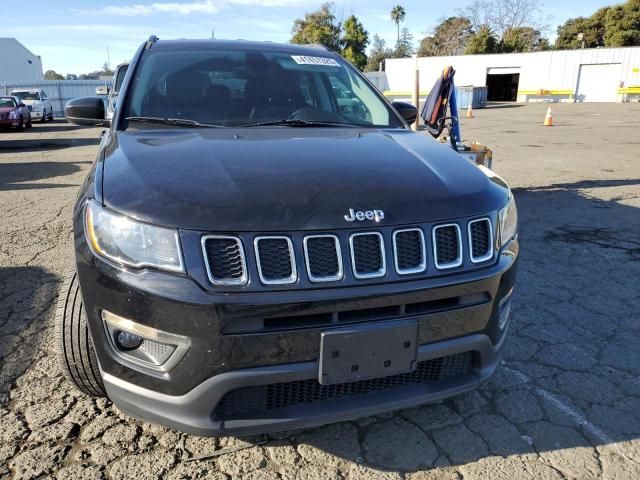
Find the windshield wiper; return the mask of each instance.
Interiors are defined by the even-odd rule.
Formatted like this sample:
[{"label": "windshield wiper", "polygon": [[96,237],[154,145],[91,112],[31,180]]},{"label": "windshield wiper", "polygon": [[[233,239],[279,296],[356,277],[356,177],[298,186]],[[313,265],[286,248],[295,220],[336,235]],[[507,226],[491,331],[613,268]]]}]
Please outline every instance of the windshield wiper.
[{"label": "windshield wiper", "polygon": [[307,120],[297,119],[283,119],[281,120],[268,121],[242,125],[238,127],[249,127],[272,126],[306,127],[314,127],[318,126],[325,127],[345,127],[358,128],[358,125],[338,122]]},{"label": "windshield wiper", "polygon": [[145,122],[150,123],[157,123],[178,126],[193,128],[199,127],[204,128],[225,128],[219,125],[207,124],[200,123],[196,121],[187,119],[173,118],[154,117],[142,116],[132,116],[128,117],[125,117],[126,120],[133,121]]}]

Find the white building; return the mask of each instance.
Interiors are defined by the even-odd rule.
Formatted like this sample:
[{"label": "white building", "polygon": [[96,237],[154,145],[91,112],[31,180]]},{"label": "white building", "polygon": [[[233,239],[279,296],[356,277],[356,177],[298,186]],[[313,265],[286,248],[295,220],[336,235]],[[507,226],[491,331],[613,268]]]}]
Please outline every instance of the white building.
[{"label": "white building", "polygon": [[24,82],[34,82],[44,80],[41,58],[30,51],[14,38],[0,38],[0,85]]},{"label": "white building", "polygon": [[420,89],[422,94],[428,92],[445,65],[452,65],[456,71],[455,82],[457,86],[471,85],[488,87],[488,101],[521,101],[608,102],[625,101],[640,98],[640,47],[625,47],[551,51],[526,53],[449,56],[394,59],[386,59],[386,95],[395,97],[407,95],[413,87],[416,64],[420,74]]}]

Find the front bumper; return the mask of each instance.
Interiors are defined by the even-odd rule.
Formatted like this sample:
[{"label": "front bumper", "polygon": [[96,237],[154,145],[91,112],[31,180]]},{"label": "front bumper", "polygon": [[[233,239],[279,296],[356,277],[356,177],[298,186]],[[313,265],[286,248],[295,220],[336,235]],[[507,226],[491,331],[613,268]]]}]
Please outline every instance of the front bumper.
[{"label": "front bumper", "polygon": [[[189,278],[147,270],[141,272],[119,268],[95,257],[89,250],[82,235],[76,235],[77,269],[89,326],[108,396],[122,410],[134,416],[200,435],[240,435],[289,429],[349,419],[439,400],[474,388],[491,376],[498,363],[507,327],[499,329],[499,302],[513,290],[519,249],[517,239],[504,248],[494,264],[481,269],[443,277],[358,287],[259,293],[221,294],[206,291]],[[419,323],[419,362],[450,356],[463,352],[474,352],[473,368],[461,375],[423,384],[405,384],[398,388],[372,391],[368,393],[294,404],[281,408],[226,418],[216,408],[225,396],[241,388],[317,380],[320,337],[323,332],[350,324],[304,325],[305,317],[317,318],[327,312],[367,312],[364,316],[353,315],[352,323],[389,322],[410,317]],[[103,309],[160,330],[188,338],[191,346],[182,360],[169,372],[142,371],[125,364],[117,356],[107,338],[101,315]],[[388,317],[383,314],[399,305],[404,315]],[[279,328],[283,320],[296,323],[296,328]]]},{"label": "front bumper", "polygon": [[34,119],[41,119],[43,116],[43,112],[41,111],[30,111],[31,118]]},{"label": "front bumper", "polygon": [[466,375],[430,384],[410,384],[395,388],[351,396],[347,396],[315,403],[302,403],[286,408],[263,412],[259,415],[228,419],[218,418],[214,408],[227,392],[251,386],[316,379],[318,368],[317,362],[307,362],[231,371],[210,378],[186,394],[177,396],[166,395],[136,385],[109,374],[102,374],[108,396],[122,411],[134,417],[164,425],[182,431],[202,436],[223,435],[248,435],[323,425],[329,423],[349,420],[438,401],[474,389],[489,378],[495,370],[500,359],[505,335],[495,347],[487,335],[477,334],[469,336],[420,346],[418,352],[418,362],[435,359],[470,351],[476,352],[479,357],[478,367]]}]

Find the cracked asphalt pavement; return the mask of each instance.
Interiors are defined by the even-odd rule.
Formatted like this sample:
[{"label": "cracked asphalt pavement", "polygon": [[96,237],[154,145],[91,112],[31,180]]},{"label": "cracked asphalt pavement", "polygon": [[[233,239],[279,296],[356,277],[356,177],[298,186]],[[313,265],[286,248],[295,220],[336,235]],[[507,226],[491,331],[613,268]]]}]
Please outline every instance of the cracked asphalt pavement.
[{"label": "cracked asphalt pavement", "polygon": [[85,398],[63,379],[53,354],[52,327],[58,286],[72,265],[71,209],[78,189],[96,153],[100,129],[74,127],[62,122],[39,125],[24,132],[0,132],[0,478],[117,479],[399,479],[640,479],[640,189],[640,104],[582,104],[553,106],[555,127],[541,127],[547,105],[511,105],[476,110],[474,119],[463,119],[463,136],[489,144],[494,150],[494,169],[513,186],[519,207],[522,255],[506,355],[495,376],[478,390],[440,403],[314,429],[253,438],[199,438],[134,420],[117,411],[108,401]]}]

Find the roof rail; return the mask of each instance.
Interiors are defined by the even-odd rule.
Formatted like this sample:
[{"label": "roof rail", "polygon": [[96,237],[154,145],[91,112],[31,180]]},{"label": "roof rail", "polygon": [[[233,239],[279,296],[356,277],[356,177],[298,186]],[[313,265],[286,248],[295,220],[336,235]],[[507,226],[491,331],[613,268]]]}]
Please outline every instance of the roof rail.
[{"label": "roof rail", "polygon": [[313,48],[321,49],[327,51],[331,51],[327,46],[320,44],[306,44],[305,46]]},{"label": "roof rail", "polygon": [[151,35],[147,41],[146,44],[145,49],[150,49],[152,45],[158,41],[159,40],[157,36],[155,35]]}]

